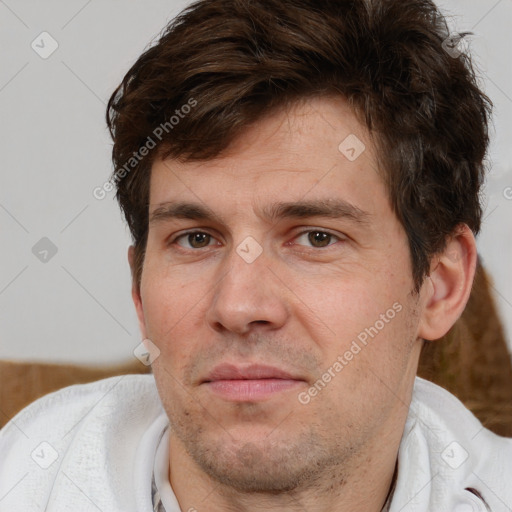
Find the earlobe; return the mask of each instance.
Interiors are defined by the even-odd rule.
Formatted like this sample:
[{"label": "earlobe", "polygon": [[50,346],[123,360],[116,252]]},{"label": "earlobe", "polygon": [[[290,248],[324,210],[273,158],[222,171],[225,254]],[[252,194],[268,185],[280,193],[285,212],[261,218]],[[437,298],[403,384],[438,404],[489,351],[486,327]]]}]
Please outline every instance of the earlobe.
[{"label": "earlobe", "polygon": [[136,311],[137,315],[142,338],[145,339],[147,336],[142,300],[140,291],[140,287],[135,277],[136,276],[135,267],[135,251],[134,246],[130,246],[128,250],[128,259],[131,271],[132,281],[132,288],[131,290],[132,298]]},{"label": "earlobe", "polygon": [[453,236],[448,240],[445,250],[433,258],[429,277],[425,281],[421,291],[425,299],[419,327],[419,337],[428,340],[438,339],[446,334],[463,312],[470,295],[476,266],[477,255],[475,237],[466,224],[460,226]]}]

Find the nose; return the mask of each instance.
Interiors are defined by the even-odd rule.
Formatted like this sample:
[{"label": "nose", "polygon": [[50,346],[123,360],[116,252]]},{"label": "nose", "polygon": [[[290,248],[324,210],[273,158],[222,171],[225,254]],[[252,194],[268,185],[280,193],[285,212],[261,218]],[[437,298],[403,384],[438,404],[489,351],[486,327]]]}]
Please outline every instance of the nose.
[{"label": "nose", "polygon": [[273,330],[278,329],[286,323],[289,315],[289,305],[287,299],[287,289],[270,268],[273,259],[267,256],[264,251],[253,261],[246,259],[234,248],[227,258],[222,269],[222,275],[214,290],[210,305],[206,314],[206,320],[213,329],[221,333],[231,332],[240,335],[245,335],[256,329],[264,329]]}]

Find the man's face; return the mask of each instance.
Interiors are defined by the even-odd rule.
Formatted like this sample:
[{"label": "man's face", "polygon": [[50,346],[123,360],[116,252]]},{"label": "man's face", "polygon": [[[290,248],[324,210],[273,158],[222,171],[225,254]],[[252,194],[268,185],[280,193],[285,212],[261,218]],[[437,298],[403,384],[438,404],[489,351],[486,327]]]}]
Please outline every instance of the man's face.
[{"label": "man's face", "polygon": [[187,455],[194,465],[215,479],[240,490],[288,490],[319,478],[329,468],[343,478],[363,459],[377,454],[383,443],[396,450],[401,437],[420,350],[418,330],[422,309],[422,296],[415,296],[406,234],[390,208],[382,178],[378,174],[373,142],[342,99],[336,97],[310,100],[259,122],[243,134],[221,157],[205,162],[157,161],[152,168],[150,195],[150,224],[138,306],[144,335],[161,350],[153,366],[159,393],[171,423],[171,449]]}]

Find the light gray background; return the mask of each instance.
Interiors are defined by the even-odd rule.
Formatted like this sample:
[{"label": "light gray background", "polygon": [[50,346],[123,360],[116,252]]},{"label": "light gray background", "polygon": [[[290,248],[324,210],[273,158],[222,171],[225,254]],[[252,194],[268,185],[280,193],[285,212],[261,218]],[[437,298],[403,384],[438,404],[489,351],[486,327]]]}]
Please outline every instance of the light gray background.
[{"label": "light gray background", "polygon": [[[34,0],[0,0],[0,174],[1,178],[0,199],[0,358],[68,362],[112,362],[131,358],[133,349],[141,342],[130,295],[130,275],[125,253],[131,240],[111,193],[102,202],[93,197],[92,190],[106,181],[111,170],[110,155],[111,144],[104,121],[105,106],[110,94],[133,62],[168,22],[189,2],[173,0],[128,1],[114,0],[57,0],[41,2]],[[495,280],[494,291],[510,340],[512,332],[512,200],[506,200],[505,190],[512,185],[512,38],[508,35],[512,22],[512,0],[443,0],[440,4],[446,12],[458,15],[451,20],[454,27],[475,32],[471,45],[487,92],[496,105],[492,150],[492,172],[488,181],[485,220],[478,244],[484,263]],[[30,46],[45,30],[58,42],[58,48],[48,59],[42,59]],[[31,250],[43,237],[49,238],[59,251],[43,263]]]}]

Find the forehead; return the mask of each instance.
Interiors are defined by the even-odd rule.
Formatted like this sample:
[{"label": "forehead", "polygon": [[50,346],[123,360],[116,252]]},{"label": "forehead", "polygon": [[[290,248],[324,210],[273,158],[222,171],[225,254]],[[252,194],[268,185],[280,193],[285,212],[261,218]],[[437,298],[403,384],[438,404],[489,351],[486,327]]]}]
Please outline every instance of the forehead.
[{"label": "forehead", "polygon": [[169,201],[184,200],[201,203],[213,210],[241,210],[251,204],[265,208],[265,203],[280,203],[294,201],[332,201],[341,199],[363,211],[374,212],[387,204],[387,194],[378,168],[374,145],[368,132],[342,98],[326,97],[303,101],[256,122],[235,139],[227,149],[214,159],[203,161],[156,160],[152,168],[150,195],[150,213]]}]

